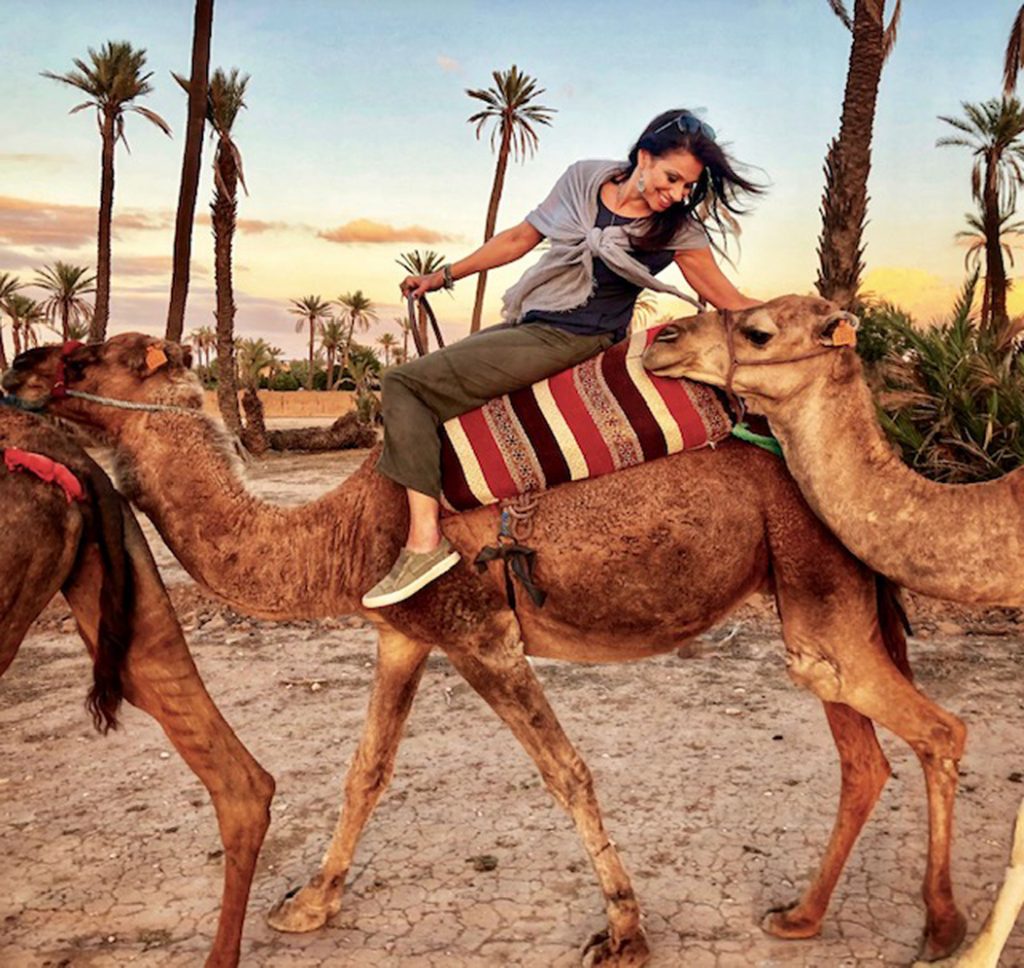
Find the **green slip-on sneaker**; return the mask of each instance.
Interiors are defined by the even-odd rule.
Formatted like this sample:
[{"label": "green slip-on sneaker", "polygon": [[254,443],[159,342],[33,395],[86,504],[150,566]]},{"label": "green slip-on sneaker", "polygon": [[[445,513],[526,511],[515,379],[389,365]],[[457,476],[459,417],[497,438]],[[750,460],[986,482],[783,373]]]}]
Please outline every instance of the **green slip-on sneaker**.
[{"label": "green slip-on sneaker", "polygon": [[444,537],[439,546],[431,552],[420,553],[403,548],[388,574],[362,597],[362,605],[367,608],[378,608],[398,603],[408,598],[455,566],[461,558]]}]

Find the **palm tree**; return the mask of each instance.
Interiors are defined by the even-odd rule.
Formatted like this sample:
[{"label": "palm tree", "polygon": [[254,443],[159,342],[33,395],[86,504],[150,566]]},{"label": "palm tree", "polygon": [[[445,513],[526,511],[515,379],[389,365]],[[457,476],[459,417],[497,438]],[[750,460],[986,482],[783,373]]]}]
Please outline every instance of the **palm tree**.
[{"label": "palm tree", "polygon": [[339,320],[345,327],[345,334],[342,346],[342,373],[348,368],[351,354],[353,340],[356,330],[364,331],[368,329],[371,322],[377,320],[377,314],[372,302],[360,289],[356,291],[339,296],[335,303],[341,310]]},{"label": "palm tree", "polygon": [[216,334],[210,326],[204,326],[192,331],[189,336],[189,341],[196,350],[199,365],[209,370],[211,359],[211,350],[216,346]]},{"label": "palm tree", "polygon": [[345,330],[340,320],[332,317],[325,322],[321,322],[319,327],[320,345],[326,355],[326,364],[327,378],[325,386],[325,390],[332,390],[334,382],[334,367],[338,352],[342,349],[345,337]]},{"label": "palm tree", "polygon": [[88,268],[69,264],[58,260],[54,264],[37,270],[37,276],[32,284],[47,291],[50,295],[41,303],[49,323],[53,324],[59,316],[60,322],[59,332],[65,342],[71,339],[70,324],[89,318],[93,308],[82,296],[95,291],[95,276],[88,275]]},{"label": "palm tree", "polygon": [[5,303],[5,308],[11,319],[15,356],[23,350],[38,345],[38,338],[35,327],[44,322],[46,317],[43,309],[40,303],[19,293],[14,293],[8,297]]},{"label": "palm tree", "polygon": [[126,41],[108,42],[98,51],[89,48],[90,65],[79,59],[74,60],[76,69],[60,75],[45,70],[42,75],[73,87],[87,94],[89,99],[71,109],[71,114],[90,107],[95,108],[102,141],[100,202],[98,228],[96,303],[90,330],[90,341],[99,342],[105,338],[109,314],[111,247],[111,230],[114,188],[114,158],[116,141],[121,140],[127,145],[124,130],[126,109],[140,114],[170,136],[172,130],[159,115],[147,108],[131,102],[153,91],[149,81],[152,73],[142,73],[146,60],[145,50],[136,50]]},{"label": "palm tree", "polygon": [[961,133],[937,140],[939,146],[958,146],[970,149],[975,158],[971,181],[973,198],[980,203],[982,228],[985,239],[985,279],[981,317],[982,326],[997,331],[1005,329],[1008,323],[1006,297],[1008,287],[1000,237],[1001,217],[1015,208],[1016,191],[1024,176],[1024,111],[1016,97],[1004,97],[977,104],[962,102],[965,118],[939,117]]},{"label": "palm tree", "polygon": [[[417,248],[410,252],[400,254],[396,262],[408,272],[413,275],[426,275],[438,271],[446,261],[443,255],[431,249],[421,253]],[[426,348],[428,344],[428,318],[424,307],[420,302],[417,306],[417,327],[419,344]],[[408,323],[402,323],[404,333],[408,328]],[[406,351],[408,334],[406,331]]]},{"label": "palm tree", "polygon": [[[218,67],[209,79],[206,101],[206,116],[217,142],[213,163],[215,185],[211,211],[215,251],[216,326],[217,334],[218,380],[217,385],[218,405],[225,424],[232,432],[239,433],[241,429],[235,359],[234,322],[236,309],[233,296],[232,250],[236,223],[238,184],[247,191],[240,152],[231,135],[233,125],[240,110],[246,107],[244,98],[250,76],[233,67],[229,73]],[[191,86],[184,78],[174,75],[180,86],[189,91]]]},{"label": "palm tree", "polygon": [[207,91],[213,12],[213,0],[196,0],[194,20],[190,82],[187,87],[188,101],[187,119],[173,251],[173,265],[166,334],[166,339],[179,342],[183,333],[185,308],[189,284],[192,231],[200,173],[204,124],[207,114]]},{"label": "palm tree", "polygon": [[411,330],[411,321],[406,317],[402,316],[398,316],[393,319],[402,332],[402,347],[400,351],[395,351],[396,358],[400,352],[404,363],[409,357],[409,338]]},{"label": "palm tree", "polygon": [[288,311],[300,317],[296,324],[296,332],[301,331],[304,327],[309,326],[309,365],[306,383],[307,390],[313,390],[313,381],[315,361],[315,339],[318,323],[330,317],[330,303],[326,302],[318,295],[311,295],[291,300],[292,306]]},{"label": "palm tree", "polygon": [[[490,139],[492,151],[497,141],[497,164],[487,212],[484,235],[485,242],[493,236],[510,153],[517,160],[523,160],[535,151],[539,140],[533,125],[538,124],[549,125],[555,109],[529,103],[544,93],[544,89],[538,89],[536,80],[513,65],[509,71],[492,71],[494,86],[484,89],[466,89],[467,95],[484,103],[484,109],[472,115],[467,121],[476,125],[476,135],[478,139],[489,121],[496,120]],[[471,325],[471,333],[479,331],[480,327],[486,281],[486,271],[478,274],[476,295]]]},{"label": "palm tree", "polygon": [[[0,272],[0,321],[2,321],[2,314],[12,315],[8,307],[9,300],[24,285],[14,276],[5,272]],[[0,329],[0,371],[7,369],[9,365],[3,342],[2,329]],[[13,334],[13,318],[12,320],[12,336]]]},{"label": "palm tree", "polygon": [[883,24],[885,0],[855,0],[852,20],[843,0],[828,0],[833,11],[853,35],[839,133],[829,146],[825,162],[826,183],[821,207],[822,229],[818,247],[819,269],[816,286],[822,296],[848,309],[857,297],[863,265],[862,238],[867,208],[867,182],[870,171],[873,126],[878,90],[882,68],[894,45],[901,9],[901,0],[897,0],[888,25]]},{"label": "palm tree", "polygon": [[243,338],[238,340],[238,368],[242,384],[247,389],[256,390],[262,377],[273,377],[280,367],[283,351],[279,348],[271,345],[261,338]]},{"label": "palm tree", "polygon": [[[957,232],[954,237],[967,243],[964,261],[965,269],[970,272],[979,272],[986,250],[983,213],[969,213],[964,217],[968,228]],[[1000,215],[999,224],[1000,246],[1005,262],[1014,267],[1013,243],[1009,239],[1019,244],[1024,233],[1024,220],[1012,220],[1014,212],[1005,212]]]},{"label": "palm tree", "polygon": [[391,357],[392,351],[397,347],[397,340],[393,334],[387,332],[378,337],[377,342],[384,350],[384,366],[387,367],[391,365]]}]

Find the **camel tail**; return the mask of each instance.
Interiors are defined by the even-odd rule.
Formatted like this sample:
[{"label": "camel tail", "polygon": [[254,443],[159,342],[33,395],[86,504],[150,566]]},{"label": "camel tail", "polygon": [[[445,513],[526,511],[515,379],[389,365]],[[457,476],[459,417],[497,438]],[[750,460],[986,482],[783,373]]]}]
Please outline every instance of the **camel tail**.
[{"label": "camel tail", "polygon": [[900,587],[888,579],[880,575],[876,575],[876,598],[881,633],[887,652],[901,673],[909,680],[913,680],[907,649],[907,635],[913,633],[903,604]]},{"label": "camel tail", "polygon": [[124,522],[125,502],[99,467],[92,464],[87,481],[87,488],[96,517],[94,537],[100,553],[102,565],[102,584],[100,594],[100,615],[97,646],[93,666],[93,684],[87,695],[86,704],[96,729],[104,734],[118,726],[117,714],[124,696],[123,674],[132,637],[132,620],[134,593],[133,577],[125,543]]}]

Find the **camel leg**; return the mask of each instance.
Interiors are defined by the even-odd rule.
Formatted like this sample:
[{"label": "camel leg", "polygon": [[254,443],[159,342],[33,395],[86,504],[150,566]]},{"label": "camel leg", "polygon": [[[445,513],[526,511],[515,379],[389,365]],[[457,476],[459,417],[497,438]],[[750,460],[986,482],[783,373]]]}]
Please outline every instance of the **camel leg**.
[{"label": "camel leg", "polygon": [[866,583],[860,589],[849,587],[838,602],[789,601],[783,606],[784,630],[790,675],[825,701],[845,704],[896,734],[911,746],[923,768],[928,796],[929,820],[929,842],[926,872],[922,892],[928,914],[920,957],[931,962],[947,956],[961,944],[966,930],[966,920],[954,902],[950,866],[953,807],[960,759],[967,734],[963,722],[922,695],[897,669],[882,645],[872,587]]},{"label": "camel leg", "polygon": [[640,912],[627,871],[605,829],[589,769],[563,731],[524,655],[517,625],[513,622],[496,644],[489,642],[470,652],[460,647],[447,652],[451,663],[509,727],[536,764],[550,792],[571,817],[589,855],[605,899],[609,928],[593,938],[584,949],[584,965],[611,968],[636,968],[645,964],[650,956],[640,921]]},{"label": "camel leg", "polygon": [[956,968],[997,968],[1002,951],[1024,904],[1024,802],[1023,800],[1017,816],[1010,857],[1005,878],[997,897],[991,913],[979,935],[961,958],[956,962]]},{"label": "camel leg", "polygon": [[268,915],[268,923],[278,931],[303,932],[318,929],[340,910],[344,885],[361,832],[392,778],[399,744],[432,646],[411,639],[387,627],[381,630],[375,676],[362,736],[346,776],[343,806],[330,843],[317,874],[301,889],[286,896]]},{"label": "camel leg", "polygon": [[[125,531],[134,577],[133,634],[125,672],[126,699],[156,719],[176,749],[210,793],[215,809],[224,850],[225,870],[221,907],[216,936],[206,963],[209,968],[233,968],[238,962],[245,912],[256,862],[269,822],[269,807],[274,787],[273,778],[263,770],[227,724],[204,687],[154,563],[136,523],[128,511],[125,516]],[[100,572],[98,554],[87,554],[77,575],[64,591],[86,643],[94,653],[98,635]]]},{"label": "camel leg", "polygon": [[840,757],[841,771],[841,790],[837,815],[828,845],[817,875],[798,902],[790,907],[769,912],[763,923],[764,930],[775,936],[788,939],[808,938],[818,934],[832,894],[854,844],[891,774],[888,762],[878,743],[871,721],[846,705],[824,702],[824,709]]}]

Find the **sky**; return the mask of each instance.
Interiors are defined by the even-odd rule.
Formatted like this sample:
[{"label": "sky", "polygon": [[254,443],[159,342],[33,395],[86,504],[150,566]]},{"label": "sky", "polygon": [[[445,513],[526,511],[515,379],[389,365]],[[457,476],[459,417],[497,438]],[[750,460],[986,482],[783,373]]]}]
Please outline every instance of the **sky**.
[{"label": "sky", "polygon": [[[497,228],[519,223],[570,163],[581,158],[623,158],[650,117],[671,107],[696,108],[769,191],[745,218],[725,269],[742,291],[757,299],[813,290],[825,150],[838,127],[851,38],[824,0],[648,0],[635,6],[604,0],[436,0],[288,0],[215,0],[211,64],[251,74],[246,107],[234,126],[250,194],[241,196],[234,253],[238,335],[263,337],[293,357],[304,353],[288,301],[315,293],[329,300],[359,288],[375,302],[380,322],[363,339],[398,332],[400,253],[431,248],[455,262],[480,243],[496,160],[486,134],[478,141],[467,119],[478,106],[464,91],[492,84],[491,71],[518,65],[545,89],[538,102],[557,110],[533,157],[509,167]],[[84,97],[39,72],[62,72],[110,39],[145,48],[154,92],[141,102],[169,121],[172,139],[135,113],[127,115],[128,150],[117,148],[110,333],[136,329],[160,334],[165,325],[186,101],[169,72],[189,73],[193,4],[184,0],[0,0],[4,71],[0,73],[0,269],[30,281],[36,268],[60,260],[94,266],[100,143],[93,112],[67,113]],[[904,4],[898,40],[882,76],[875,127],[863,288],[928,320],[947,313],[963,280],[964,243],[954,237],[971,209],[969,151],[935,144],[950,129],[938,115],[960,115],[960,103],[999,96],[1003,52],[1019,0],[912,0]],[[185,332],[213,323],[212,238],[206,213],[213,188],[211,143],[206,141]],[[431,300],[450,339],[467,333],[475,286],[471,279]],[[535,258],[534,254],[490,274],[484,324],[498,321],[501,294]],[[661,311],[685,313],[685,304],[664,298]],[[1009,309],[1024,312],[1024,284]],[[673,266],[664,278],[680,283]]]}]

